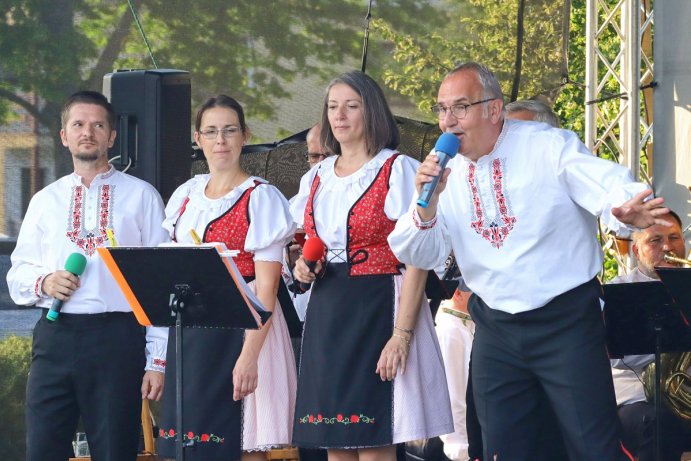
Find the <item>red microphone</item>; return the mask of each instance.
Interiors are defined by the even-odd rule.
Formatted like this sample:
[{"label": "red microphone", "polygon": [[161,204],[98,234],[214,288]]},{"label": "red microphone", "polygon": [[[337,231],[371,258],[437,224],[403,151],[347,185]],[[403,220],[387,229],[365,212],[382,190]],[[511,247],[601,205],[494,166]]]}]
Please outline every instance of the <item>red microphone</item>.
[{"label": "red microphone", "polygon": [[[325,256],[326,249],[322,241],[318,237],[313,237],[306,240],[303,249],[303,256],[306,264],[312,273],[314,272],[317,262]],[[311,283],[300,282],[300,287],[303,292],[309,291]]]}]

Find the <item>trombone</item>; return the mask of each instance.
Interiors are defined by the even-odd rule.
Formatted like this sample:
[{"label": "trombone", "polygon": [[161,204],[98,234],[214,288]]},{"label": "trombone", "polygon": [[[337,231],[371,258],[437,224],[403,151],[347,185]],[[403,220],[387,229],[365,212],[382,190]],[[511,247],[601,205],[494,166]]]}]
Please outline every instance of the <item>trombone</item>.
[{"label": "trombone", "polygon": [[691,267],[691,260],[676,256],[672,251],[665,253],[663,257],[664,261],[668,262],[668,263]]}]

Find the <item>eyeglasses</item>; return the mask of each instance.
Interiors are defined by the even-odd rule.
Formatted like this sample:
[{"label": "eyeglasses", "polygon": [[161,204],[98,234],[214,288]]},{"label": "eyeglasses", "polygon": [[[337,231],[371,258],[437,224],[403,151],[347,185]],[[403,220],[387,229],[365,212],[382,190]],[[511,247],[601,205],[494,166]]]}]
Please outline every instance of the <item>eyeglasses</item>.
[{"label": "eyeglasses", "polygon": [[214,128],[199,132],[204,138],[208,140],[215,140],[220,132],[222,136],[225,139],[233,137],[239,134],[241,131],[239,127],[230,127],[219,130]]},{"label": "eyeglasses", "polygon": [[498,98],[488,98],[468,104],[459,103],[451,105],[450,107],[446,107],[438,104],[432,107],[432,112],[436,115],[441,119],[445,117],[449,111],[457,119],[463,119],[467,116],[467,112],[470,107],[479,104],[491,101]]},{"label": "eyeglasses", "polygon": [[309,153],[309,152],[305,154],[305,159],[310,162],[315,162],[324,160],[328,155],[329,154],[313,153]]}]

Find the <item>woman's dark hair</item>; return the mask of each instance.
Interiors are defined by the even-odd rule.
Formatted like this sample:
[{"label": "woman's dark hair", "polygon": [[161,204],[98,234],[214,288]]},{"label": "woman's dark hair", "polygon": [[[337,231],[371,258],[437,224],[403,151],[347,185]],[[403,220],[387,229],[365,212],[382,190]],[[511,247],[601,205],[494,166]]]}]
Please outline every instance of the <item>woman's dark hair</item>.
[{"label": "woman's dark hair", "polygon": [[321,121],[322,128],[321,133],[321,144],[330,152],[341,154],[340,144],[335,138],[328,119],[328,112],[329,92],[334,85],[345,84],[352,88],[361,97],[364,119],[364,133],[368,155],[373,156],[384,148],[396,149],[400,141],[400,135],[397,123],[388,105],[382,90],[372,78],[360,71],[352,71],[343,74],[331,81],[326,90]]},{"label": "woman's dark hair", "polygon": [[224,94],[220,94],[206,100],[198,109],[195,122],[195,131],[200,131],[201,127],[202,118],[205,112],[211,108],[220,107],[231,109],[237,113],[241,130],[243,134],[247,134],[247,126],[245,120],[244,110],[239,102],[233,98]]}]

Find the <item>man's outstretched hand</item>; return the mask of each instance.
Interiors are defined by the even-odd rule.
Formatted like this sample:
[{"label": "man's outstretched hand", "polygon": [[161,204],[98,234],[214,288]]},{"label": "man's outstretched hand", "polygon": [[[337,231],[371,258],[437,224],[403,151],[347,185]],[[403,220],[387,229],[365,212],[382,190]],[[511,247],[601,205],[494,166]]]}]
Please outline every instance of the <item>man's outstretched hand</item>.
[{"label": "man's outstretched hand", "polygon": [[660,197],[647,200],[645,199],[653,194],[653,190],[649,189],[638,194],[618,207],[613,207],[611,211],[613,216],[623,223],[641,229],[657,224],[667,226],[671,226],[671,222],[659,218],[669,213],[669,209],[662,206],[664,203],[664,198]]}]

